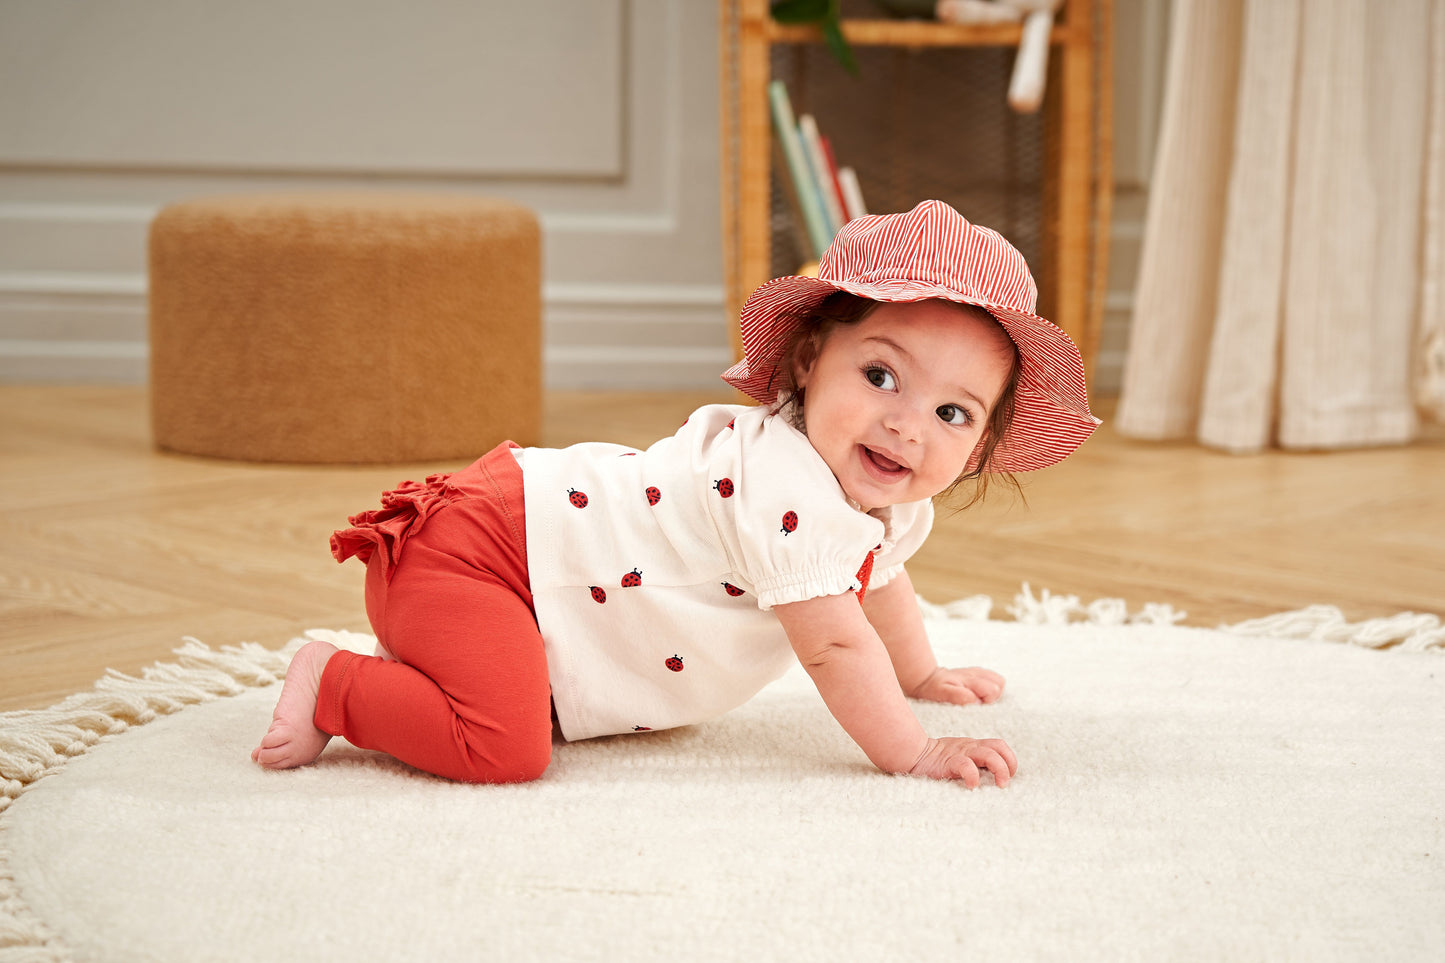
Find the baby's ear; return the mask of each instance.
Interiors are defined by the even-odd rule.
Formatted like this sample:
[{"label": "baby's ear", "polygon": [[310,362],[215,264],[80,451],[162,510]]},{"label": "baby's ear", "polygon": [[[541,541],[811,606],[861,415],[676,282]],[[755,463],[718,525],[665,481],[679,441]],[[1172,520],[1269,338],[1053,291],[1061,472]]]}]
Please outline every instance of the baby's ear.
[{"label": "baby's ear", "polygon": [[797,388],[805,388],[812,370],[816,363],[819,354],[817,337],[815,333],[799,344],[794,359],[792,372],[794,384]]}]

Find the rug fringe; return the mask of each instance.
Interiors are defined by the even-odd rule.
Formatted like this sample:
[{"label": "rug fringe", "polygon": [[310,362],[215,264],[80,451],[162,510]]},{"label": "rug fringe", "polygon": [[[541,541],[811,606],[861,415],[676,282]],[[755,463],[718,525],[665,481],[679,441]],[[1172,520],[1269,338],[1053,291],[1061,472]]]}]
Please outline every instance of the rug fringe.
[{"label": "rug fringe", "polygon": [[[1126,601],[1116,598],[1100,598],[1084,606],[1077,595],[1056,595],[1044,588],[1037,599],[1026,581],[1006,610],[1017,622],[1040,625],[1060,625],[1075,622],[1109,626],[1129,624],[1170,625],[1182,621],[1188,614],[1167,604],[1149,603],[1130,614]],[[941,605],[929,602],[920,596],[919,603],[925,618],[960,619],[971,621],[987,621],[990,617],[993,601],[989,596],[978,595]]]},{"label": "rug fringe", "polygon": [[[1445,623],[1437,615],[1409,612],[1350,623],[1336,606],[1316,605],[1228,625],[1220,625],[1218,629],[1247,636],[1320,640],[1402,652],[1437,652],[1445,655]],[[1117,598],[1099,598],[1085,606],[1076,595],[1055,595],[1045,588],[1036,599],[1028,582],[1006,610],[1016,621],[1027,624],[1060,625],[1074,622],[1108,626],[1130,624],[1169,625],[1181,622],[1188,614],[1167,604],[1148,603],[1131,614],[1125,601]],[[983,621],[990,619],[992,599],[979,595],[940,605],[918,598],[925,618]]]},{"label": "rug fringe", "polygon": [[1228,631],[1251,636],[1321,640],[1379,649],[1389,647],[1392,651],[1411,652],[1434,651],[1445,655],[1445,626],[1440,618],[1432,614],[1405,612],[1396,615],[1350,623],[1338,608],[1325,605],[1314,605],[1303,609],[1267,616],[1221,627]]}]

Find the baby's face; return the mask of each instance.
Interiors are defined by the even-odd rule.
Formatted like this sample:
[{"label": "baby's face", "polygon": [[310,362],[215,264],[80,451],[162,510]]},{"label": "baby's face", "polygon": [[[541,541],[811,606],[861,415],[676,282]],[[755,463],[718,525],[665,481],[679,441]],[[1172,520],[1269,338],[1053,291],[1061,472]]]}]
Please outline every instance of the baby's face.
[{"label": "baby's face", "polygon": [[1012,364],[1012,343],[998,324],[944,300],[931,300],[907,303],[884,303],[858,324],[842,325],[832,331],[809,369],[797,373],[798,385],[805,388],[804,419],[808,438],[830,468],[847,495],[866,510],[929,498],[945,490],[961,475],[986,426],[988,417],[1006,384]]}]

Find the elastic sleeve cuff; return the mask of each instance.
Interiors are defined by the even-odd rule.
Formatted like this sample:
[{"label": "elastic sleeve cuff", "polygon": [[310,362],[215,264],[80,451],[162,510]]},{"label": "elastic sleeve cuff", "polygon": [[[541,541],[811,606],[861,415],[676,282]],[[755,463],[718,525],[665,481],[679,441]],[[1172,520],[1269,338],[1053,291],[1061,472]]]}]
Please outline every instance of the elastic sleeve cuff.
[{"label": "elastic sleeve cuff", "polygon": [[854,591],[861,587],[855,572],[850,572],[845,568],[819,570],[770,578],[755,585],[755,591],[760,609],[766,611],[777,605],[842,594]]}]

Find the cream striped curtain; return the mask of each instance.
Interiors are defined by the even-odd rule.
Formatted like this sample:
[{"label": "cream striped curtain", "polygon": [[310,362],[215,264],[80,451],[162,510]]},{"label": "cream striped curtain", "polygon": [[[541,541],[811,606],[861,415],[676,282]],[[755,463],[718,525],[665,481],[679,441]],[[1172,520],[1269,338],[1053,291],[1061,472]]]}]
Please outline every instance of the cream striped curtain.
[{"label": "cream striped curtain", "polygon": [[1152,183],[1129,348],[1116,420],[1120,433],[1146,439],[1188,438],[1231,452],[1252,452],[1266,447],[1325,448],[1401,443],[1416,436],[1419,415],[1445,415],[1445,0],[1174,0],[1161,136]]}]

